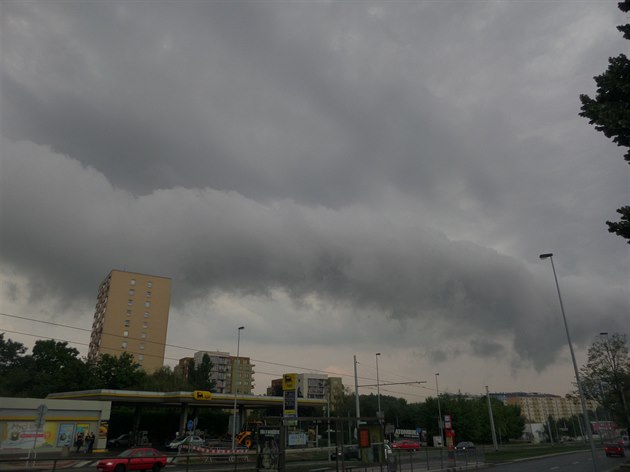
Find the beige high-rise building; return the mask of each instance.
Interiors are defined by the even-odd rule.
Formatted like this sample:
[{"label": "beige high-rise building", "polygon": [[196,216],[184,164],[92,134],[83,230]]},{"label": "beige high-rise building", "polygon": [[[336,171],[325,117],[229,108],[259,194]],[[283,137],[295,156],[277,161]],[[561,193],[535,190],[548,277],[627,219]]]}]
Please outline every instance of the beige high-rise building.
[{"label": "beige high-rise building", "polygon": [[228,371],[229,376],[226,379],[226,393],[233,393],[236,389],[236,393],[245,394],[252,394],[254,387],[253,378],[254,370],[249,357],[245,357],[241,356],[237,358],[231,355],[229,359],[230,367]]},{"label": "beige high-rise building", "polygon": [[[527,423],[544,423],[549,416],[556,420],[582,415],[582,410],[579,398],[575,397],[562,397],[557,395],[538,393],[524,393],[514,393],[502,394],[505,398],[504,403],[508,405],[515,405],[519,406],[521,410],[521,414],[525,419]],[[598,405],[595,400],[586,399],[587,410],[596,411]]]},{"label": "beige high-rise building", "polygon": [[141,365],[145,371],[150,373],[163,367],[171,293],[171,278],[116,270],[112,270],[100,286],[98,293],[89,348],[88,359],[92,360],[103,354],[118,356],[125,352],[132,354],[135,361]]}]

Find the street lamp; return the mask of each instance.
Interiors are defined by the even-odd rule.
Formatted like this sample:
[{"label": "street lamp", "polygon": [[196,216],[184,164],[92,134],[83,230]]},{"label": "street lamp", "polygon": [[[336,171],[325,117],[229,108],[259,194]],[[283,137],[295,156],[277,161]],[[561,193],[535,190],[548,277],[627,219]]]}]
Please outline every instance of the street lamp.
[{"label": "street lamp", "polygon": [[443,443],[443,437],[442,418],[441,411],[439,394],[438,379],[439,373],[435,373],[436,389],[437,396],[438,412],[438,422],[440,437],[440,447],[442,447]]},{"label": "street lamp", "polygon": [[376,358],[376,363],[377,385],[377,393],[378,411],[377,416],[380,422],[382,420],[381,406],[380,393],[379,370],[378,365],[378,359],[381,354],[379,351],[375,356]]},{"label": "street lamp", "polygon": [[236,433],[237,413],[237,394],[236,373],[236,369],[239,363],[240,347],[240,334],[243,329],[244,331],[244,326],[242,326],[237,328],[237,353],[235,361],[233,365],[232,372],[232,386],[234,394],[233,418],[232,439],[232,450],[236,449],[235,448]]},{"label": "street lamp", "polygon": [[577,385],[585,423],[585,427],[590,444],[593,463],[593,471],[598,472],[598,465],[595,447],[590,427],[590,422],[588,416],[587,408],[579,373],[571,340],[559,286],[552,253],[544,253],[539,256],[541,260],[549,259],[551,262],[553,273],[558,295],[562,315],[568,343],[572,360]]}]

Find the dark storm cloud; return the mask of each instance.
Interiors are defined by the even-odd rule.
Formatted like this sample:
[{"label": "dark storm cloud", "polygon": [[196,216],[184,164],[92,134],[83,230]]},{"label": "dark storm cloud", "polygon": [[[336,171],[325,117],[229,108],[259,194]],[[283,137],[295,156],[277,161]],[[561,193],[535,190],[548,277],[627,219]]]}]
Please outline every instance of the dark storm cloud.
[{"label": "dark storm cloud", "polygon": [[[14,139],[25,139],[50,146],[102,171],[114,184],[137,194],[178,185],[232,190],[257,198],[286,198],[335,206],[367,196],[384,182],[429,195],[438,181],[462,184],[449,173],[456,164],[466,173],[467,159],[455,160],[468,152],[451,138],[454,132],[441,117],[449,103],[436,98],[410,75],[421,71],[406,60],[425,62],[404,43],[417,39],[411,24],[405,24],[396,37],[389,37],[380,20],[368,17],[368,8],[299,9],[297,5],[234,3],[161,3],[149,12],[136,3],[105,2],[95,7],[79,2],[72,4],[72,15],[57,2],[30,4],[8,3],[5,13],[7,62],[17,65],[2,70],[4,133]],[[382,38],[403,56],[374,48]],[[357,58],[366,63],[365,75],[351,69]],[[32,64],[25,59],[34,53],[42,59]]]},{"label": "dark storm cloud", "polygon": [[[2,53],[0,73],[2,156],[0,171],[0,241],[2,245],[0,275],[25,281],[27,289],[10,280],[5,296],[91,302],[99,282],[113,267],[173,277],[175,307],[223,294],[271,298],[276,290],[288,294],[297,313],[314,297],[325,302],[330,312],[385,318],[400,326],[407,343],[419,332],[425,354],[435,362],[465,355],[493,359],[515,351],[517,360],[541,369],[553,362],[564,341],[550,268],[537,257],[540,252],[554,251],[576,343],[583,347],[597,331],[627,331],[627,261],[624,243],[606,234],[604,223],[628,198],[626,169],[616,148],[579,118],[579,94],[593,91],[593,78],[625,46],[614,26],[623,20],[614,2],[542,2],[475,2],[155,2],[50,2],[3,2],[0,8]],[[302,339],[332,344],[340,338],[323,334],[315,318]],[[367,323],[353,339],[378,339],[377,328]],[[453,339],[447,349],[436,339]],[[401,340],[391,335],[391,348]]]},{"label": "dark storm cloud", "polygon": [[[380,225],[380,217],[318,208],[302,207],[285,200],[265,206],[235,193],[177,188],[158,191],[140,198],[116,189],[98,172],[30,143],[12,143],[3,140],[2,181],[3,195],[1,245],[12,250],[3,253],[3,264],[31,278],[32,292],[44,297],[56,294],[62,299],[79,296],[92,297],[96,283],[93,276],[125,264],[141,272],[156,273],[172,277],[176,288],[173,303],[176,307],[188,300],[216,293],[269,296],[272,289],[284,291],[297,301],[313,295],[334,304],[345,304],[358,311],[367,310],[409,323],[435,319],[457,326],[460,336],[513,336],[517,352],[540,368],[551,360],[559,344],[552,328],[559,320],[549,281],[536,281],[523,263],[471,243],[452,241],[435,231],[415,225]],[[597,329],[591,320],[610,320],[618,298],[591,300],[588,288],[582,293],[571,293],[580,300],[576,315],[580,319],[577,337]],[[496,355],[497,345],[474,341],[471,349],[476,356]],[[28,198],[34,188],[46,198]],[[72,261],[71,270],[57,273]]]}]

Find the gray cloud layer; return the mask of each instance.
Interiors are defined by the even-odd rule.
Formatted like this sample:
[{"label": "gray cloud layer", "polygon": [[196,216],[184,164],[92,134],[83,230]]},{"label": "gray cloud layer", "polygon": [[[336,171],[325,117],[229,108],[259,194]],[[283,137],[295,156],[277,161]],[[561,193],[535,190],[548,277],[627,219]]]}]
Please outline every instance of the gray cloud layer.
[{"label": "gray cloud layer", "polygon": [[[172,276],[176,308],[226,294],[266,299],[278,291],[288,294],[293,304],[286,308],[288,324],[313,297],[327,305],[326,312],[359,313],[390,319],[424,338],[424,351],[438,360],[446,357],[436,335],[455,327],[453,344],[476,357],[499,357],[543,368],[553,363],[563,338],[550,268],[537,260],[539,252],[554,251],[577,342],[585,345],[599,331],[628,331],[627,254],[623,242],[607,235],[604,224],[630,196],[621,153],[579,118],[579,93],[593,93],[592,76],[603,71],[607,58],[626,47],[614,26],[624,20],[612,2],[519,2],[155,2],[43,2],[2,2],[1,12],[2,67],[0,71],[2,150],[0,173],[1,271],[7,281],[3,296],[18,305],[52,296],[60,301],[92,300],[98,283],[112,267]],[[339,342],[313,319],[303,342]],[[18,292],[15,277],[29,281],[28,293]],[[364,341],[378,333],[361,331]]]}]

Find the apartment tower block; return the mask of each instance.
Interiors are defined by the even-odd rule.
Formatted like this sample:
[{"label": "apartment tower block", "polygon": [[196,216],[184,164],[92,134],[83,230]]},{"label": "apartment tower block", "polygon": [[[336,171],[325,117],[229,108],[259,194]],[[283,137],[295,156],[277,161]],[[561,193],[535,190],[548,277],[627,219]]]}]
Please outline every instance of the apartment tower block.
[{"label": "apartment tower block", "polygon": [[163,367],[171,293],[171,278],[116,270],[112,270],[101,284],[98,293],[92,329],[88,356],[88,360],[94,360],[104,353],[119,357],[124,351],[133,355],[135,362],[139,363],[146,372],[151,373]]}]

